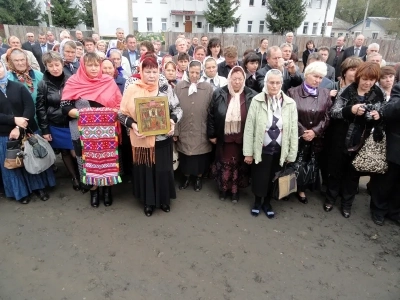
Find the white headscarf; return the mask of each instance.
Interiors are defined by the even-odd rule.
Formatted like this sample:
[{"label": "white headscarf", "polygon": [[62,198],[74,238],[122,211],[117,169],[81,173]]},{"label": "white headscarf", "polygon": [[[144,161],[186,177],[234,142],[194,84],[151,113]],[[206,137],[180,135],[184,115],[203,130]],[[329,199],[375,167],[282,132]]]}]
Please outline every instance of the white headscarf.
[{"label": "white headscarf", "polygon": [[277,69],[270,69],[266,74],[264,81],[264,86],[263,91],[268,100],[266,105],[269,105],[271,109],[268,109],[268,112],[269,116],[268,118],[269,122],[266,127],[270,127],[272,124],[273,116],[276,112],[277,115],[281,115],[282,106],[281,105],[282,94],[282,90],[279,90],[278,94],[272,97],[270,95],[267,86],[267,81],[270,75],[272,74],[281,76],[283,83],[283,76],[281,71]]},{"label": "white headscarf", "polygon": [[197,62],[200,63],[200,70],[202,70],[202,64],[200,61],[196,60],[192,60],[188,65],[187,69],[184,73],[182,79],[190,84],[188,94],[188,96],[192,95],[193,93],[197,93],[197,86],[200,81],[200,79],[196,82],[191,82],[189,78],[189,70],[193,62]]},{"label": "white headscarf", "polygon": [[[231,100],[230,100],[226,115],[225,124],[225,134],[230,134],[239,133],[241,130],[241,125],[240,96],[243,92],[245,85],[245,80],[246,76],[245,72],[242,67],[238,66],[234,66],[230,71],[227,78],[228,82],[228,89],[231,96]],[[236,72],[239,71],[243,74],[244,79],[241,87],[238,92],[234,91],[231,83],[231,79],[232,73]]]}]

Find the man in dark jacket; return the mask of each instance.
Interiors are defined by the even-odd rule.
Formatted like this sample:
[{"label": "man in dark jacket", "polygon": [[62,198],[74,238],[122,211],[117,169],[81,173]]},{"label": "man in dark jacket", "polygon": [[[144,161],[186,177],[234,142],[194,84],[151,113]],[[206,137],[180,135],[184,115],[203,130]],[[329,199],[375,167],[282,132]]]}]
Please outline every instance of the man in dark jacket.
[{"label": "man in dark jacket", "polygon": [[335,74],[337,80],[339,76],[340,78],[340,65],[343,60],[342,61],[344,50],[345,50],[344,46],[345,42],[345,36],[340,36],[342,37],[338,37],[336,42],[336,46],[331,48],[329,52],[328,58],[326,62],[326,63],[334,68],[335,68]]},{"label": "man in dark jacket", "polygon": [[336,82],[335,70],[336,69],[328,64],[327,65],[327,61],[329,54],[330,49],[329,48],[325,46],[322,46],[318,48],[318,52],[321,56],[322,61],[326,64],[327,68],[327,73],[325,77],[334,82],[335,80]]},{"label": "man in dark jacket", "polygon": [[367,54],[366,53],[367,47],[362,45],[364,44],[365,38],[362,34],[359,34],[356,38],[354,42],[354,46],[348,48],[344,50],[342,60],[343,61],[347,58],[353,56],[362,57]]},{"label": "man in dark jacket", "polygon": [[281,65],[283,64],[282,53],[281,49],[277,46],[273,46],[267,49],[267,65],[263,68],[257,71],[256,76],[260,91],[264,88],[264,80],[267,72],[272,69],[279,69],[283,74],[283,81],[282,90],[285,94],[289,88],[299,86],[303,81],[300,73],[296,67],[293,61],[288,62],[287,66]]},{"label": "man in dark jacket", "polygon": [[32,46],[36,44],[35,42],[35,38],[33,33],[29,32],[26,35],[27,40],[26,42],[22,44],[21,48],[28,51],[33,52]]},{"label": "man in dark jacket", "polygon": [[386,157],[388,164],[388,171],[384,174],[376,174],[371,177],[370,187],[371,195],[371,210],[372,220],[378,225],[383,225],[384,219],[386,217],[396,222],[400,225],[400,198],[398,194],[397,186],[400,181],[400,102],[400,82],[393,87],[390,99],[388,103],[382,107],[380,113],[382,120],[386,126],[385,130],[386,136]]},{"label": "man in dark jacket", "polygon": [[227,78],[230,71],[234,66],[239,66],[240,64],[238,61],[238,51],[236,46],[229,46],[224,49],[225,61],[222,62],[218,64],[218,75]]}]

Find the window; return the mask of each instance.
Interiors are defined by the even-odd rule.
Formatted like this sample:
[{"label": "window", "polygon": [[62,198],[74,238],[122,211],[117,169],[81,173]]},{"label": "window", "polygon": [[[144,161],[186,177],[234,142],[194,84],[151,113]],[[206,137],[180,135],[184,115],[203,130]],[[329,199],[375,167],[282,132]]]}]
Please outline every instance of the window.
[{"label": "window", "polygon": [[254,6],[254,0],[249,0],[249,6]]},{"label": "window", "polygon": [[308,30],[309,22],[304,22],[303,27],[303,34],[308,34]]},{"label": "window", "polygon": [[322,7],[322,0],[315,0],[316,4],[316,8],[319,9],[323,8]]},{"label": "window", "polygon": [[166,31],[167,29],[167,18],[161,18],[161,29],[162,31]]},{"label": "window", "polygon": [[152,22],[152,18],[147,18],[147,30],[148,32],[152,32],[153,31]]},{"label": "window", "polygon": [[371,23],[371,20],[367,19],[366,22],[366,28],[369,28]]},{"label": "window", "polygon": [[338,37],[343,36],[343,33],[339,32],[341,33],[338,33],[337,37],[338,35]]},{"label": "window", "polygon": [[264,31],[264,21],[260,21],[259,28],[259,33],[263,33]]},{"label": "window", "polygon": [[133,19],[133,29],[134,31],[138,31],[138,19],[139,18],[135,17]]},{"label": "window", "polygon": [[160,3],[163,4],[167,4],[167,0],[160,0]]},{"label": "window", "polygon": [[262,6],[266,6],[266,0],[262,0]]},{"label": "window", "polygon": [[248,25],[247,32],[251,33],[252,31],[252,21],[248,21]]},{"label": "window", "polygon": [[235,24],[234,27],[234,33],[237,33],[238,31],[238,24]]},{"label": "window", "polygon": [[208,24],[208,32],[213,33],[214,31],[214,26],[212,24]]},{"label": "window", "polygon": [[312,0],[308,0],[308,7],[311,8],[312,8]]},{"label": "window", "polygon": [[356,37],[362,33],[360,32],[354,32],[355,37]]},{"label": "window", "polygon": [[372,35],[372,39],[377,39],[378,37],[378,32],[373,32]]},{"label": "window", "polygon": [[202,27],[202,22],[197,22],[196,25],[197,28],[201,29]]},{"label": "window", "polygon": [[312,34],[315,35],[317,34],[318,23],[313,23]]},{"label": "window", "polygon": [[330,36],[332,37],[335,37],[335,33],[333,32],[332,31]]},{"label": "window", "polygon": [[175,27],[178,28],[179,26],[179,22],[175,22]]}]

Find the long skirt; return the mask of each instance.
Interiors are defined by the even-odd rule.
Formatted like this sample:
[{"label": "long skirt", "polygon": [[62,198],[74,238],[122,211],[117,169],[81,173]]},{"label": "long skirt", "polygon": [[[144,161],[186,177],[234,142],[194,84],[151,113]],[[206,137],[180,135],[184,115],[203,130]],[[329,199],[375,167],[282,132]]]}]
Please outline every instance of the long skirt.
[{"label": "long skirt", "polygon": [[161,141],[156,141],[155,146],[155,163],[150,166],[143,164],[133,164],[132,172],[133,194],[136,198],[140,199],[145,205],[158,207],[162,204],[170,205],[170,199],[175,199],[176,197],[173,168],[173,163],[172,138]]},{"label": "long skirt", "polygon": [[4,164],[6,153],[6,144],[9,139],[8,136],[0,136],[0,164],[2,179],[5,191],[6,197],[13,198],[19,201],[23,198],[30,195],[34,190],[43,189],[47,187],[53,187],[56,183],[54,174],[52,168],[49,169],[39,174],[31,174],[26,171],[24,167],[11,170],[4,168]]},{"label": "long skirt", "polygon": [[244,161],[244,157],[242,153],[243,144],[234,143],[225,143],[217,145],[216,153],[216,157],[215,161],[212,166],[212,172],[215,179],[218,185],[219,191],[225,192],[229,191],[233,193],[237,193],[239,188],[246,188],[249,184],[249,167]]},{"label": "long skirt", "polygon": [[179,167],[181,171],[184,175],[191,175],[196,176],[200,175],[205,174],[210,164],[210,153],[208,153],[197,155],[193,155],[189,156],[181,152],[179,152],[179,160],[180,164]]}]

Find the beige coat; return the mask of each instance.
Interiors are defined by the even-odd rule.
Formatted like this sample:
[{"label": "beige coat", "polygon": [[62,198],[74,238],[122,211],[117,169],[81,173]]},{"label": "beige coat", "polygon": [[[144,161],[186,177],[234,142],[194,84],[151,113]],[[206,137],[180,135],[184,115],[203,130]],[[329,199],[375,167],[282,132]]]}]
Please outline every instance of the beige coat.
[{"label": "beige coat", "polygon": [[190,96],[188,96],[188,92],[190,84],[185,81],[180,81],[175,88],[175,92],[180,102],[180,105],[183,111],[183,116],[179,123],[176,126],[174,135],[179,137],[177,144],[177,150],[189,156],[204,154],[212,151],[212,147],[207,136],[207,124],[208,108],[212,98],[213,90],[212,86],[208,83],[204,82],[198,84],[197,89],[197,93],[194,93]]},{"label": "beige coat", "polygon": [[[28,63],[31,67],[33,69],[39,71],[41,71],[40,67],[37,60],[33,54],[33,53],[27,50],[24,50],[20,49],[23,51],[27,54]],[[8,68],[8,66],[6,60],[6,54],[3,54],[1,57],[2,62],[4,63],[7,68]]]}]

